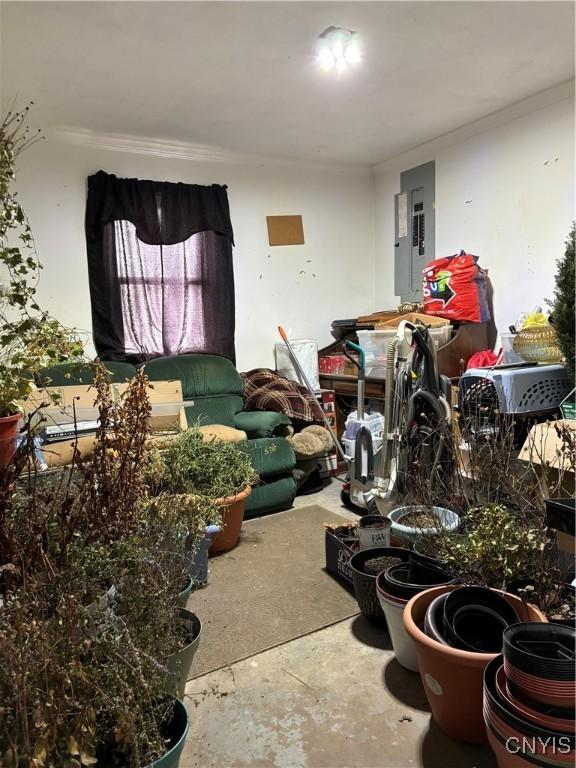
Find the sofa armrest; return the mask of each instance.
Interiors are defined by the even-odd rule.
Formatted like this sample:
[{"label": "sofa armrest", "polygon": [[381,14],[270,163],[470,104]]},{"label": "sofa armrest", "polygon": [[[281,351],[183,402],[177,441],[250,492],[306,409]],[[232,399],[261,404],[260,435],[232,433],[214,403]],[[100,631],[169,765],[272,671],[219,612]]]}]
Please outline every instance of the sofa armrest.
[{"label": "sofa armrest", "polygon": [[283,436],[289,433],[288,427],[292,424],[289,417],[284,414],[270,411],[241,411],[236,414],[234,419],[236,428],[245,432],[249,439],[263,438],[277,436]]}]

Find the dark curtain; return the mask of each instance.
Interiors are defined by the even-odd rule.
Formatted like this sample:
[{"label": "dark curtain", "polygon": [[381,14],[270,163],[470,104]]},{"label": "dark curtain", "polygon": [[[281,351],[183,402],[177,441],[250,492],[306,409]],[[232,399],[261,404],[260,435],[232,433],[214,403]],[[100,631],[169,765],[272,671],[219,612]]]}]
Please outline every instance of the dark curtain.
[{"label": "dark curtain", "polygon": [[205,186],[117,178],[102,171],[88,178],[88,196],[85,220],[94,341],[100,359],[140,362],[161,356],[199,352],[225,356],[234,361],[235,302],[232,255],[233,237],[226,187],[217,185]]}]

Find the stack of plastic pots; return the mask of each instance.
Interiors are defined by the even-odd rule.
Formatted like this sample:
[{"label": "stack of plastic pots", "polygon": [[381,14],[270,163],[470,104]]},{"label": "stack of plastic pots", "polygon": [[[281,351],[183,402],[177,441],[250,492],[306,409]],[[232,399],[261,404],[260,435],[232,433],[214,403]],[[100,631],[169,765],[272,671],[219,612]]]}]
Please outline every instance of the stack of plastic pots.
[{"label": "stack of plastic pots", "polygon": [[489,742],[496,755],[499,768],[528,768],[532,766],[573,766],[576,759],[576,747],[574,701],[576,693],[576,663],[574,653],[575,633],[573,628],[547,624],[518,624],[507,629],[504,636],[504,655],[496,657],[486,668],[484,678],[484,718]]},{"label": "stack of plastic pots", "polygon": [[[482,708],[484,669],[502,648],[502,635],[496,652],[488,650],[498,643],[497,626],[504,626],[500,612],[513,608],[516,621],[533,622],[546,622],[544,615],[535,607],[523,602],[520,598],[497,591],[480,588],[458,587],[448,585],[431,589],[414,596],[406,606],[403,617],[405,629],[415,644],[419,670],[433,718],[442,731],[456,740],[484,744],[486,737]],[[471,592],[472,588],[497,595],[498,601],[490,599],[483,605],[496,613],[497,617],[478,610],[483,595]],[[480,630],[486,615],[491,615],[491,630],[485,637]],[[451,623],[452,637],[444,625],[446,621]],[[461,643],[462,647],[454,647],[451,642]],[[508,605],[504,610],[500,597]],[[470,644],[477,650],[469,650]],[[463,608],[469,609],[458,613]]]},{"label": "stack of plastic pots", "polygon": [[508,629],[504,634],[504,667],[507,677],[521,692],[534,701],[544,705],[563,708],[573,708],[576,697],[576,670],[575,647],[576,635],[574,628],[557,625],[534,627],[528,624],[519,624]]},{"label": "stack of plastic pots", "polygon": [[351,557],[349,564],[351,569],[355,596],[362,614],[373,623],[382,626],[386,626],[386,620],[376,593],[376,582],[377,572],[372,572],[365,567],[367,562],[381,558],[393,558],[401,562],[407,562],[410,554],[409,550],[393,547],[375,547],[359,551]]},{"label": "stack of plastic pots", "polygon": [[394,652],[400,665],[411,671],[419,671],[415,644],[404,628],[403,615],[405,606],[414,595],[439,585],[452,583],[453,579],[439,567],[437,561],[410,553],[408,561],[393,566],[379,574],[376,580],[376,591],[380,605],[385,616]]}]

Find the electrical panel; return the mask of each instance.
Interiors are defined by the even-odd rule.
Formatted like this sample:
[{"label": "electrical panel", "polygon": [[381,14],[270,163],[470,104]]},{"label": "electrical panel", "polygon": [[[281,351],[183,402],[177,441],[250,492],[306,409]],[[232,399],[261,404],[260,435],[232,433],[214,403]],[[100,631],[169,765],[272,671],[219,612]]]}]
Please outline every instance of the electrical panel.
[{"label": "electrical panel", "polygon": [[432,161],[401,173],[401,192],[395,195],[395,294],[401,297],[402,301],[422,301],[423,269],[426,263],[435,259],[435,163]]}]

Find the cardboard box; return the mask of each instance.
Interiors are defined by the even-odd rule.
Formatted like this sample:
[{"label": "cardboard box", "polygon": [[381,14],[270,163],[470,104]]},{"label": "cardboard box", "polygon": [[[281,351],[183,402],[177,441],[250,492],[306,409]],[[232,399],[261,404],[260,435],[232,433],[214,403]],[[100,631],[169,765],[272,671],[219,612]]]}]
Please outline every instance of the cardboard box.
[{"label": "cardboard box", "polygon": [[[24,413],[29,413],[38,409],[43,411],[54,410],[64,417],[73,418],[75,411],[81,410],[94,411],[95,391],[91,385],[72,385],[57,387],[46,387],[32,391],[27,399],[23,404]],[[156,404],[182,402],[183,398],[180,380],[151,382],[148,391],[148,396],[152,405]],[[110,384],[111,395],[114,401],[119,404],[128,387],[128,383]],[[54,406],[50,395],[56,395],[58,399],[58,406]]]},{"label": "cardboard box", "polygon": [[[42,418],[49,424],[69,424],[78,421],[97,421],[98,412],[94,405],[95,393],[93,387],[85,385],[70,386],[47,388],[33,392],[24,405],[26,413],[37,411],[33,423],[39,426]],[[180,380],[153,382],[148,391],[152,410],[150,418],[151,442],[165,440],[188,428]],[[90,454],[94,443],[94,433],[52,442],[42,445],[42,455],[48,467],[62,466],[71,462],[75,447],[84,455]],[[111,393],[115,402],[119,403],[128,386],[128,384],[111,384]],[[49,396],[53,391],[59,395],[60,406],[41,407],[46,403],[52,403]]]},{"label": "cardboard box", "polygon": [[[76,446],[83,456],[88,455],[92,452],[95,440],[95,434],[89,434],[73,439],[68,439],[44,444],[41,449],[43,460],[48,467],[62,466],[71,463]],[[165,413],[156,418],[151,416],[151,433],[147,441],[149,443],[164,443],[173,439],[183,430],[188,428],[184,407],[179,407],[170,414]]]},{"label": "cardboard box", "polygon": [[558,433],[558,429],[567,429],[576,441],[576,421],[563,419],[536,424],[532,427],[519,453],[518,458],[523,461],[530,462],[539,472],[543,490],[554,496],[573,496],[575,490],[574,457],[570,455],[569,446],[563,444],[563,440]]},{"label": "cardboard box", "polygon": [[353,534],[355,530],[355,526],[349,525],[345,525],[335,528],[326,528],[325,533],[325,545],[326,569],[344,583],[353,588],[352,571],[349,564],[350,559],[357,549],[349,544],[345,539],[354,539],[357,545],[357,537]]}]

